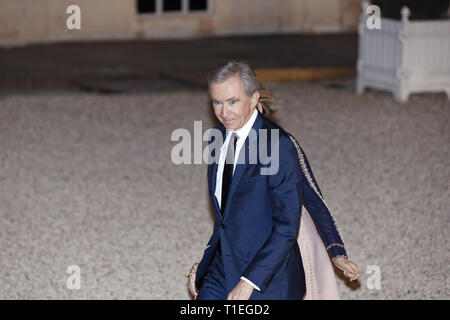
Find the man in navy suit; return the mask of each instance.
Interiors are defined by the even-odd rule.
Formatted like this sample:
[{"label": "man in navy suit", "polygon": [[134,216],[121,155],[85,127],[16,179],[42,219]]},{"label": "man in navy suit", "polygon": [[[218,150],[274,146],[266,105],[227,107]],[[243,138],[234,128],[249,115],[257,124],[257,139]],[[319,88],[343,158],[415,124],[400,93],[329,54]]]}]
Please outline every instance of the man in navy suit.
[{"label": "man in navy suit", "polygon": [[[213,135],[210,140],[210,147],[214,141],[220,148],[212,148],[211,156],[216,160],[208,166],[208,183],[210,197],[214,207],[215,217],[214,229],[194,276],[193,281],[197,300],[214,299],[302,299],[306,290],[305,278],[300,251],[296,240],[299,228],[305,180],[304,180],[295,145],[286,131],[263,116],[257,107],[260,96],[258,80],[249,66],[241,62],[230,62],[211,73],[209,87],[214,111],[221,124],[215,127],[219,134]],[[342,240],[337,235],[334,240],[337,244],[333,249],[347,276],[356,279],[360,274],[347,259]],[[264,153],[270,157],[271,162],[263,161],[260,156],[261,142],[264,142]],[[256,161],[251,161],[251,151],[258,156]]]}]

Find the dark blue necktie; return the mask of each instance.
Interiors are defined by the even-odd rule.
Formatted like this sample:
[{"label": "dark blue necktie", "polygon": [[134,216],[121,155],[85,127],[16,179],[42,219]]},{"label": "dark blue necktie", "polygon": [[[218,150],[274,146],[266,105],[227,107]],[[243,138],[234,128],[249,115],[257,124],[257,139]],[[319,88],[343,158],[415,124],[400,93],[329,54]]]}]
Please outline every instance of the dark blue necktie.
[{"label": "dark blue necktie", "polygon": [[234,162],[234,158],[236,146],[236,142],[238,138],[235,132],[232,132],[232,134],[227,148],[227,152],[224,167],[222,178],[221,206],[222,213],[224,212],[232,179],[233,173]]}]

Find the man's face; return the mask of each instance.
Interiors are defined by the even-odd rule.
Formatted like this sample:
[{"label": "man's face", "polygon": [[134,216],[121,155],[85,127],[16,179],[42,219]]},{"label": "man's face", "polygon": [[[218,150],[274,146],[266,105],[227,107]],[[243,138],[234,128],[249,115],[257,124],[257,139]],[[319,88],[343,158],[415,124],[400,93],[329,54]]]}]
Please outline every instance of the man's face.
[{"label": "man's face", "polygon": [[259,97],[259,91],[255,92],[252,97],[248,97],[245,91],[244,85],[239,75],[235,75],[220,83],[211,83],[209,88],[214,111],[216,116],[222,124],[224,124],[225,128],[229,130],[236,130],[242,127],[250,118],[252,114]]}]

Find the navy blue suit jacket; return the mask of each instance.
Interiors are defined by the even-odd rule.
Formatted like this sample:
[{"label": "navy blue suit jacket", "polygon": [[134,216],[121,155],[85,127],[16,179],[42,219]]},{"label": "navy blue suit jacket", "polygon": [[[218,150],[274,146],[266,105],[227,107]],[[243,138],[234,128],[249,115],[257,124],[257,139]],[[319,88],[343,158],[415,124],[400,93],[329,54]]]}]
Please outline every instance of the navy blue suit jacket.
[{"label": "navy blue suit jacket", "polygon": [[[258,156],[257,163],[249,162],[249,149],[258,146],[260,135],[248,136],[241,150],[245,155],[245,163],[237,162],[223,215],[215,196],[215,190],[218,161],[208,165],[208,180],[209,194],[214,208],[215,218],[213,232],[198,266],[195,283],[197,288],[201,287],[202,281],[213,258],[218,245],[221,245],[226,279],[225,287],[228,293],[233,289],[243,276],[259,287],[260,291],[254,290],[250,299],[301,299],[306,289],[304,272],[299,248],[296,240],[299,228],[302,204],[305,204],[330,251],[332,256],[346,255],[344,246],[334,220],[324,202],[319,188],[310,183],[316,183],[309,165],[297,141],[297,147],[291,135],[259,113],[252,127],[258,133],[260,129],[267,129],[267,154],[278,148],[279,153],[278,170],[274,175],[260,175],[260,168],[271,166],[271,163],[263,163]],[[272,141],[270,130],[278,129],[278,139]],[[221,130],[224,140],[226,131],[224,126],[220,124],[214,128]],[[213,149],[210,156],[218,158]],[[303,164],[299,159],[303,155]]]}]

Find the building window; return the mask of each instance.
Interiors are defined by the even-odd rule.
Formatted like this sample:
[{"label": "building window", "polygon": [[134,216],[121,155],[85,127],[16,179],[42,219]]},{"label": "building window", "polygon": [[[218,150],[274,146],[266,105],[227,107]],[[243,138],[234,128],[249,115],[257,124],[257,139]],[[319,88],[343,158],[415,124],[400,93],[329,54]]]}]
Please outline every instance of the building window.
[{"label": "building window", "polygon": [[208,9],[207,6],[208,1],[206,0],[189,0],[189,10],[192,11],[205,11]]},{"label": "building window", "polygon": [[164,12],[181,11],[182,9],[182,1],[180,0],[163,0],[163,10]]},{"label": "building window", "polygon": [[137,3],[137,7],[138,13],[155,13],[156,11],[156,0],[138,0]]},{"label": "building window", "polygon": [[210,2],[213,0],[137,0],[137,13],[145,15],[149,14],[153,15],[176,14],[184,14],[208,12],[210,9]]}]

